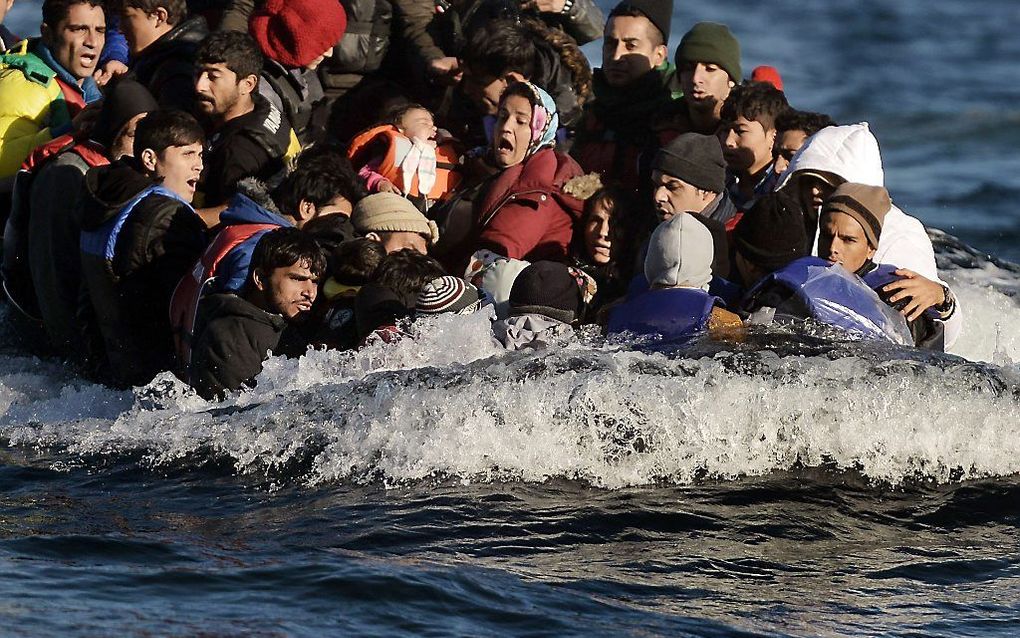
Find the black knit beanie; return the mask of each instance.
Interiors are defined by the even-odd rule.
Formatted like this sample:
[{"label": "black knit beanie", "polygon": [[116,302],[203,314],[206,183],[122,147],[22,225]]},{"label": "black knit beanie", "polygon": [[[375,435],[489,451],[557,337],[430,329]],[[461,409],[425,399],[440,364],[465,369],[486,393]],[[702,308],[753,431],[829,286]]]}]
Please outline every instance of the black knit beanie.
[{"label": "black knit beanie", "polygon": [[516,278],[510,292],[509,301],[511,315],[538,314],[567,323],[571,323],[580,317],[583,309],[582,290],[577,280],[565,264],[549,261],[538,261],[525,268]]},{"label": "black knit beanie", "polygon": [[741,53],[739,43],[727,26],[712,22],[701,22],[694,25],[683,37],[676,51],[675,58],[677,69],[683,68],[683,62],[696,62],[716,64],[725,70],[733,82],[738,83],[742,82]]},{"label": "black knit beanie", "polygon": [[160,106],[145,86],[134,80],[127,78],[121,78],[114,81],[106,91],[101,110],[91,137],[95,141],[108,149],[113,143],[123,127],[136,115],[157,110]]},{"label": "black knit beanie", "polygon": [[726,165],[719,141],[715,136],[702,135],[697,133],[686,133],[679,136],[657,152],[652,164],[652,169],[679,179],[703,190],[719,193],[725,189]]},{"label": "black knit beanie", "polygon": [[799,258],[810,254],[803,212],[795,199],[781,191],[763,195],[742,218],[735,227],[733,239],[737,253],[741,255],[749,262],[768,272],[772,272]]},{"label": "black knit beanie", "polygon": [[671,20],[673,12],[673,0],[622,0],[612,11],[609,15],[610,18],[634,10],[639,11],[661,32],[664,44],[668,44],[671,28]]}]

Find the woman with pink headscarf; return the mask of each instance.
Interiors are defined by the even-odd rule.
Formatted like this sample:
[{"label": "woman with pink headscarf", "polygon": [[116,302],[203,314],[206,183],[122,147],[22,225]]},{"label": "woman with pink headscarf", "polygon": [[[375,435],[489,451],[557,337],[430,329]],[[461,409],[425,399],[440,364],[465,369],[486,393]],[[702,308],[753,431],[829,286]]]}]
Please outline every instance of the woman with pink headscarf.
[{"label": "woman with pink headscarf", "polygon": [[571,178],[581,175],[583,171],[572,158],[554,150],[559,120],[553,100],[544,90],[529,82],[519,82],[509,86],[501,96],[490,151],[490,160],[499,172],[492,176],[476,198],[474,209],[477,234],[473,249],[490,251],[502,256],[529,261],[546,260],[567,261],[575,224],[583,212],[583,201],[563,192],[562,187]]}]

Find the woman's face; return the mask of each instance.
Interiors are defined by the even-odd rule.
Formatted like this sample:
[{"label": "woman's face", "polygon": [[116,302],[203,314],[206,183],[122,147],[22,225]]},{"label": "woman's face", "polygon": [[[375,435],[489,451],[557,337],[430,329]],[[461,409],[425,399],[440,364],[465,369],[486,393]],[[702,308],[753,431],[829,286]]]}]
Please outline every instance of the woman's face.
[{"label": "woman's face", "polygon": [[494,131],[492,146],[495,163],[503,169],[520,163],[525,159],[531,140],[531,123],[533,107],[530,101],[523,96],[513,95],[504,100],[498,109],[496,125]]},{"label": "woman's face", "polygon": [[583,228],[585,246],[588,257],[595,265],[605,265],[611,261],[611,251],[612,241],[610,224],[611,226],[612,206],[608,199],[601,199],[596,203],[587,217]]}]

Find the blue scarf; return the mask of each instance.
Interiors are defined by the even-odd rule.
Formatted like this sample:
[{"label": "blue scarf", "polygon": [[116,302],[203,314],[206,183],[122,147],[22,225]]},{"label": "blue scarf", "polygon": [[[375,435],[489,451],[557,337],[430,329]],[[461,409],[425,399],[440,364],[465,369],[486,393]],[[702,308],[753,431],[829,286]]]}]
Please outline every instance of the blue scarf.
[{"label": "blue scarf", "polygon": [[51,51],[45,44],[40,41],[35,49],[34,53],[54,71],[60,79],[70,86],[75,87],[82,93],[85,103],[90,104],[98,100],[102,99],[102,95],[97,84],[91,76],[85,77],[80,86],[77,79],[58,62],[55,59]]}]

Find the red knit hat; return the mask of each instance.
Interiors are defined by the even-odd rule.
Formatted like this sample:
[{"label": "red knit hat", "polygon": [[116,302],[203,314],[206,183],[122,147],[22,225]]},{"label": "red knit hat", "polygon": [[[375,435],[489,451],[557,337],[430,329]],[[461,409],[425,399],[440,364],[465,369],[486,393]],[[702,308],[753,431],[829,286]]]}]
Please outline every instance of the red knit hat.
[{"label": "red knit hat", "polygon": [[288,67],[304,67],[338,43],[346,28],[347,21],[345,12],[339,0],[268,0],[250,19],[249,30],[264,55]]},{"label": "red knit hat", "polygon": [[778,70],[773,66],[762,65],[755,68],[752,73],[752,81],[766,82],[771,84],[780,91],[784,90],[782,78]]}]

